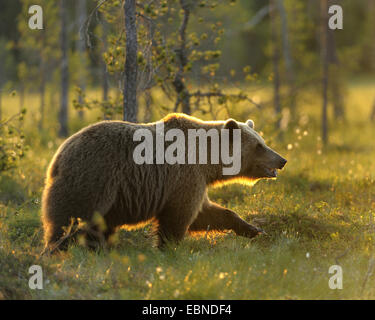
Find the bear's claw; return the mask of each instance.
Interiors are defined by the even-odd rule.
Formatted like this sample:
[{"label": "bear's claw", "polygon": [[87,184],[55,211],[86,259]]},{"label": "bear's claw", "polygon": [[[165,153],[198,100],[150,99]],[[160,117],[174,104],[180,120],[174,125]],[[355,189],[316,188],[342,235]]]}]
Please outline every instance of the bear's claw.
[{"label": "bear's claw", "polygon": [[266,233],[267,232],[262,229],[261,228],[257,228],[258,230],[258,234],[260,234],[269,235]]}]

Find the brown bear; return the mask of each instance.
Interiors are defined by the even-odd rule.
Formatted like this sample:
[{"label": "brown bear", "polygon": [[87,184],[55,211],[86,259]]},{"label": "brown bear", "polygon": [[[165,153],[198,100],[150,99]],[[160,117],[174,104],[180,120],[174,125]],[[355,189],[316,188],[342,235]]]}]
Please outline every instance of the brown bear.
[{"label": "brown bear", "polygon": [[[108,239],[115,232],[116,228],[123,225],[134,226],[144,222],[152,221],[155,225],[160,247],[169,240],[178,241],[188,232],[233,230],[236,234],[251,238],[263,231],[240,218],[236,213],[210,201],[207,195],[207,189],[210,185],[238,181],[253,183],[262,178],[276,178],[276,170],[284,167],[286,160],[266,145],[264,141],[254,129],[254,123],[249,119],[245,124],[231,119],[224,121],[203,121],[197,118],[181,114],[171,114],[157,122],[146,124],[135,124],[122,121],[104,121],[88,126],[70,137],[59,147],[49,166],[42,201],[42,216],[46,249],[55,247],[60,244],[67,227],[78,218],[88,223],[97,231],[93,218],[96,214],[100,214],[105,223],[105,231],[99,235],[95,232],[91,234],[90,240]],[[171,146],[174,140],[160,142],[164,135],[157,131],[158,125],[163,127],[165,133],[172,129],[177,129],[187,136],[194,130],[198,132],[210,132],[210,145],[198,136],[198,143],[190,149],[190,138],[179,144],[190,150],[181,156],[179,162],[171,163],[153,161],[164,152],[167,153],[166,147]],[[224,174],[227,163],[213,154],[217,147],[213,142],[219,142],[218,148],[223,150],[224,134],[215,140],[213,133],[229,132],[229,156],[239,157],[240,168],[232,174]],[[208,155],[206,160],[198,163],[188,162],[189,152],[200,153],[205,147]],[[135,152],[141,143],[150,148],[140,153],[146,159],[144,163],[136,163]],[[240,148],[235,149],[235,132],[240,132],[239,138]],[[145,143],[147,131],[150,138],[159,142]],[[143,132],[143,142],[135,136]]]}]

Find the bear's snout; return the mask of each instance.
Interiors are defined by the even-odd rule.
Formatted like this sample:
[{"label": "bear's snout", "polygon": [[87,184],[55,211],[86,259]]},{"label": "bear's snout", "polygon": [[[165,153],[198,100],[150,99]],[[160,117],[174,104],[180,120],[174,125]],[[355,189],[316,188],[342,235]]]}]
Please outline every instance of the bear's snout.
[{"label": "bear's snout", "polygon": [[270,167],[274,169],[280,169],[284,168],[284,167],[287,162],[288,161],[279,154],[270,148],[268,148],[267,156],[267,160],[269,160],[265,163],[268,163],[267,167]]},{"label": "bear's snout", "polygon": [[286,159],[282,158],[281,158],[279,162],[279,167],[276,169],[281,169],[286,165],[287,161]]}]

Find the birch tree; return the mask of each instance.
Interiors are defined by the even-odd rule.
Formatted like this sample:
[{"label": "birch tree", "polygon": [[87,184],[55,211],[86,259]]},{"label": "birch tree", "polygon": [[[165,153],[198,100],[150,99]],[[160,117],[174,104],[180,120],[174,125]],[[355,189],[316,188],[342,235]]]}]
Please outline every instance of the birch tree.
[{"label": "birch tree", "polygon": [[281,32],[283,55],[285,63],[286,79],[289,89],[289,94],[290,108],[292,116],[295,117],[296,115],[296,98],[295,77],[293,63],[290,46],[290,41],[288,23],[288,18],[286,10],[284,4],[284,0],[277,0],[277,6],[280,17],[281,25]]},{"label": "birch tree", "polygon": [[[281,113],[280,92],[280,70],[279,72],[280,64],[280,56],[278,36],[277,27],[277,19],[275,10],[270,9],[271,31],[272,53],[273,75],[273,96],[274,108],[277,119],[276,125],[278,129],[280,126]],[[269,5],[274,8],[277,0],[270,0]]]},{"label": "birch tree", "polygon": [[68,58],[68,49],[67,28],[68,20],[67,9],[65,0],[60,0],[60,9],[61,31],[60,39],[61,51],[61,97],[59,114],[58,118],[60,127],[59,130],[59,136],[64,137],[68,136],[68,101],[69,81]]},{"label": "birch tree", "polygon": [[124,10],[125,22],[126,48],[126,52],[124,76],[123,105],[123,120],[132,122],[136,122],[138,109],[137,102],[137,81],[138,67],[137,56],[138,48],[136,18],[136,0],[125,0]]},{"label": "birch tree", "polygon": [[328,0],[320,0],[320,11],[321,43],[321,49],[322,71],[322,101],[321,126],[322,140],[325,146],[328,142],[328,116],[327,112],[328,106],[328,94],[329,72],[329,57],[328,53],[329,41],[328,32],[329,34],[328,25]]},{"label": "birch tree", "polygon": [[[78,0],[76,3],[76,12],[77,26],[79,31],[78,34],[77,44],[78,58],[79,64],[78,85],[80,89],[84,95],[86,88],[86,47],[85,40],[81,32],[86,21],[87,17],[87,5],[86,0]],[[84,115],[83,110],[79,110],[78,113],[81,120],[83,119]],[[80,101],[78,102],[82,103],[82,95],[79,96]]]}]

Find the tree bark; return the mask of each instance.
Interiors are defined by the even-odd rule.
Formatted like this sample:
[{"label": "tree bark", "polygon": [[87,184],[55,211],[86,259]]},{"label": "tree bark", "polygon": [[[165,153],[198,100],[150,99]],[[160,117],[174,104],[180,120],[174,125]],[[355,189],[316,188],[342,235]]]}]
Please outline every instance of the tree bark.
[{"label": "tree bark", "polygon": [[68,99],[69,81],[68,58],[68,52],[67,29],[67,15],[66,0],[60,0],[60,8],[61,30],[61,54],[62,52],[61,61],[61,104],[59,114],[59,125],[60,123],[59,136],[62,137],[66,137],[68,134]]},{"label": "tree bark", "polygon": [[[271,30],[272,52],[273,73],[274,73],[273,81],[274,101],[274,107],[275,113],[277,117],[277,121],[276,124],[277,128],[280,128],[281,113],[280,92],[280,82],[279,65],[280,55],[278,41],[276,16],[275,11],[270,9]],[[275,0],[270,0],[269,5],[271,7],[275,7]]]},{"label": "tree bark", "polygon": [[334,65],[336,66],[331,66],[331,70],[330,74],[332,75],[330,78],[331,82],[332,102],[333,106],[334,116],[336,120],[344,120],[345,118],[345,108],[342,90],[343,85],[341,80],[340,82],[340,78],[339,65]]},{"label": "tree bark", "polygon": [[[340,71],[340,63],[336,48],[336,44],[335,31],[327,27],[327,38],[328,36],[327,48],[329,75],[329,82],[333,108],[333,114],[336,120],[345,120],[345,108],[343,96],[343,75]],[[333,0],[328,0],[328,7],[334,4]]]},{"label": "tree bark", "polygon": [[126,56],[124,78],[123,105],[123,120],[133,122],[137,121],[138,106],[137,105],[137,71],[138,73],[137,56],[138,47],[137,38],[136,13],[136,0],[125,0],[124,10],[125,18],[126,49]]},{"label": "tree bark", "polygon": [[322,98],[323,102],[322,107],[322,121],[321,125],[322,139],[324,145],[328,145],[328,114],[327,116],[328,98],[329,62],[328,48],[329,44],[328,29],[328,4],[327,0],[320,0],[320,4],[321,36],[321,46],[322,72]]},{"label": "tree bark", "polygon": [[[375,1],[371,0],[369,0],[369,8],[371,23],[371,39],[374,39],[375,37],[375,22],[373,17],[375,16]],[[375,71],[375,41],[371,41],[371,50],[372,54],[370,55],[371,57],[371,62],[372,70]]]},{"label": "tree bark", "polygon": [[291,114],[294,119],[296,115],[296,99],[295,80],[293,64],[290,47],[288,25],[288,19],[284,4],[284,0],[277,0],[278,10],[280,14],[281,24],[282,45],[283,49],[283,54],[285,62],[286,72],[286,80],[288,84],[289,90],[289,96]]},{"label": "tree bark", "polygon": [[[371,58],[372,56],[371,62],[372,70],[375,70],[375,42],[373,41],[372,40],[371,49],[371,53],[372,51]],[[375,1],[372,0],[368,0],[369,11],[372,16],[373,17],[375,14]],[[372,17],[371,19],[371,31],[372,39],[374,39],[375,35],[375,22],[373,18]],[[374,99],[371,115],[370,117],[371,119],[371,121],[375,121],[375,96]]]},{"label": "tree bark", "polygon": [[[107,67],[104,61],[103,60],[102,67],[102,100],[105,105],[105,109],[107,109],[108,99],[109,85],[109,81],[108,76]],[[105,120],[109,120],[110,118],[107,113],[105,111],[103,116]]]},{"label": "tree bark", "polygon": [[179,46],[176,50],[178,66],[178,70],[173,81],[173,85],[177,94],[177,97],[175,109],[181,104],[182,106],[182,112],[187,114],[191,114],[190,98],[190,94],[185,84],[184,79],[184,69],[187,64],[186,41],[186,32],[187,26],[189,22],[190,13],[190,9],[189,5],[186,0],[180,0],[180,5],[183,11],[183,20],[179,29]]},{"label": "tree bark", "polygon": [[2,119],[2,89],[0,85],[0,123]]},{"label": "tree bark", "polygon": [[39,130],[42,130],[44,126],[45,100],[45,83],[46,85],[45,77],[45,73],[46,71],[44,58],[41,55],[40,66],[40,85],[39,89],[40,97],[40,113]]},{"label": "tree bark", "polygon": [[[79,86],[82,92],[85,93],[86,87],[86,82],[85,65],[86,67],[85,58],[85,54],[86,46],[84,37],[81,37],[80,31],[79,33],[78,31],[77,47],[79,59]],[[87,18],[87,11],[86,0],[77,0],[77,14],[78,30],[82,30],[80,29],[83,28],[85,22]],[[79,109],[78,114],[80,119],[83,120],[84,116],[84,111]],[[82,104],[83,102],[82,95],[79,95],[79,103]]]},{"label": "tree bark", "polygon": [[20,93],[19,98],[20,96],[19,105],[19,111],[20,113],[23,109],[24,107],[25,87],[21,80],[20,83],[21,81],[20,86],[20,90],[19,88]]},{"label": "tree bark", "polygon": [[370,117],[372,121],[375,121],[375,97],[374,100],[372,110],[371,117]]},{"label": "tree bark", "polygon": [[[108,107],[108,103],[109,83],[109,78],[107,69],[107,65],[104,59],[101,60],[102,80],[102,100],[104,104],[104,112],[103,116],[104,120],[109,120],[110,118],[107,113],[106,111]],[[107,45],[108,47],[107,41],[108,27],[107,23],[103,17],[102,23],[103,33],[102,40],[103,44],[102,49],[102,56],[107,50]]]}]

